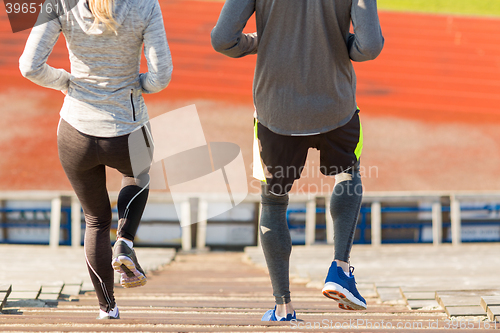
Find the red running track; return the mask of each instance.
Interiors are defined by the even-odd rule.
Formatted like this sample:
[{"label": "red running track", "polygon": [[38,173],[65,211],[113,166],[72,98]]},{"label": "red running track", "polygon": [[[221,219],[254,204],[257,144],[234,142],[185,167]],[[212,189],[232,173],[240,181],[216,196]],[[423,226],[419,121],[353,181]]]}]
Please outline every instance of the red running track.
[{"label": "red running track", "polygon": [[[380,17],[386,43],[381,55],[375,61],[355,64],[358,81],[358,104],[364,114],[383,117],[387,116],[418,120],[427,124],[452,122],[465,124],[478,123],[487,124],[500,124],[500,19],[439,15],[381,12]],[[17,67],[29,31],[12,34],[5,11],[0,5],[0,136],[0,189],[57,189],[69,187],[58,161],[55,134],[62,97],[60,93],[39,87],[22,78]],[[241,104],[248,108],[252,106],[252,82],[256,57],[252,56],[240,59],[230,59],[213,51],[210,42],[210,32],[218,17],[223,2],[179,0],[160,0],[164,15],[165,25],[174,63],[174,73],[170,86],[160,93],[146,96],[147,101],[177,101],[181,103],[203,99],[224,103]],[[427,169],[414,171],[426,176],[404,186],[395,183],[402,181],[382,174],[379,178],[393,181],[388,186],[374,182],[373,189],[419,189],[447,188],[447,184],[438,182],[440,178],[424,183],[435,168],[432,163]],[[60,39],[48,61],[51,66],[70,69],[64,38]],[[453,161],[453,165],[468,165],[467,161],[458,159],[456,152],[465,153],[461,147],[451,151],[445,146],[432,152],[437,153],[436,163],[442,160]],[[366,161],[378,164],[383,171],[383,163],[393,164],[387,157],[395,155],[392,151],[384,155],[383,146],[367,150]],[[496,161],[489,152],[478,154],[475,144],[468,160],[480,159]],[[449,173],[458,179],[464,172],[461,168]],[[253,19],[246,28],[248,32],[256,31]],[[486,133],[491,142],[498,142],[496,134]],[[416,156],[414,161],[406,163],[405,167],[416,165],[421,157]],[[479,180],[471,183],[470,188],[478,188]],[[251,152],[251,141],[249,147],[241,145],[243,150]],[[240,119],[226,117],[228,122]],[[397,154],[399,160],[408,160]]]},{"label": "red running track", "polygon": [[[383,52],[376,61],[355,64],[358,80],[358,103],[365,112],[410,117],[449,120],[500,120],[500,19],[380,12],[380,18],[386,42]],[[240,59],[230,59],[214,52],[210,44],[210,32],[216,21],[222,6],[222,2],[192,1],[172,1],[160,0],[163,9],[165,25],[174,63],[174,73],[170,87],[151,99],[193,99],[204,98],[236,102],[251,103],[251,90],[255,60],[253,56]],[[28,84],[19,77],[17,63],[27,37],[27,32],[12,34],[4,10],[0,16],[0,76],[3,83]],[[68,68],[67,54],[62,37],[48,62],[54,66]],[[253,18],[247,28],[248,32],[256,30]]]}]

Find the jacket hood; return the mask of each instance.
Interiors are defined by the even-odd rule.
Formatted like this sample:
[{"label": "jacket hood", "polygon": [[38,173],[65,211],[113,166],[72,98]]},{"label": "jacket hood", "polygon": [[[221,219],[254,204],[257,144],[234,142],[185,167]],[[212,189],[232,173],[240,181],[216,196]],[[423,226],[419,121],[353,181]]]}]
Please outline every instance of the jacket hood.
[{"label": "jacket hood", "polygon": [[[93,35],[98,35],[103,33],[109,30],[104,23],[100,22],[95,29],[91,29],[94,21],[94,16],[91,12],[87,0],[75,0],[79,1],[73,10],[76,20],[83,31],[88,34]],[[118,26],[122,25],[131,7],[130,2],[132,0],[114,0],[113,16]]]}]

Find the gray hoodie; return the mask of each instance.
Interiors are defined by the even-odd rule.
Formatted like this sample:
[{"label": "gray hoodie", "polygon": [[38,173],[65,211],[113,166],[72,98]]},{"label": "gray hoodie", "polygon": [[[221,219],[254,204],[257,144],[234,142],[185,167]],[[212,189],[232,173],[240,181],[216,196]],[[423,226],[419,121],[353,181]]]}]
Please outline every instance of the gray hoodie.
[{"label": "gray hoodie", "polygon": [[[376,58],[381,51],[384,43],[378,17],[376,0],[226,0],[218,21],[211,34],[213,49],[228,56],[237,58],[251,54],[258,54],[253,87],[257,118],[262,124],[274,132],[285,135],[308,135],[326,132],[346,124],[352,117],[357,108],[355,95],[356,87],[356,76],[351,61],[366,61]],[[255,11],[258,34],[244,34],[242,31],[248,20]],[[354,34],[348,32],[352,21]]]},{"label": "gray hoodie", "polygon": [[[101,23],[96,29],[91,29],[94,19],[86,0],[73,0],[78,2],[71,4],[70,0],[63,5],[67,7],[59,17],[33,27],[20,60],[20,70],[22,75],[39,85],[58,90],[68,90],[60,113],[61,117],[82,133],[100,137],[113,137],[127,134],[146,123],[149,119],[142,94],[158,92],[166,87],[170,81],[173,66],[164,28],[162,15],[158,0],[115,0],[114,17],[118,24],[116,34]],[[46,64],[48,58],[62,30],[65,37],[71,64],[71,74],[62,69],[55,69]],[[143,44],[149,72],[140,74],[140,55]]]}]

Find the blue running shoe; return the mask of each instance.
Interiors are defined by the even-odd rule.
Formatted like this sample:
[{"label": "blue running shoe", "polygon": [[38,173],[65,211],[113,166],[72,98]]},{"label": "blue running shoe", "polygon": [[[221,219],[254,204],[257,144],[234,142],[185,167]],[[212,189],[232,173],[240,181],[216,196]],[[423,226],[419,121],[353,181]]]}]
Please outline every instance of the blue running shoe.
[{"label": "blue running shoe", "polygon": [[326,278],[324,287],[322,290],[323,295],[329,298],[333,299],[339,303],[339,307],[346,310],[365,310],[367,307],[365,299],[360,295],[356,287],[356,283],[353,274],[354,268],[351,266],[349,278],[345,273],[342,268],[337,266],[336,262],[333,261]]},{"label": "blue running shoe", "polygon": [[[263,316],[261,320],[262,321],[278,321],[278,320],[275,313],[276,307],[275,305],[275,308],[271,310],[268,310]],[[280,321],[290,321],[294,319],[296,319],[296,315],[295,310],[292,316],[292,314],[287,314],[287,316],[286,318],[284,317],[279,320]]]}]

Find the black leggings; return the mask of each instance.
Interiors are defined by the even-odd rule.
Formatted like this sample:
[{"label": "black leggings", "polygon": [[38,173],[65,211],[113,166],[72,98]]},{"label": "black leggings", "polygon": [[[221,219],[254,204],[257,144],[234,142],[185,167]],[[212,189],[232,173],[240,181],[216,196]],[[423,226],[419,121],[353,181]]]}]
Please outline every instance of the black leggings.
[{"label": "black leggings", "polygon": [[85,252],[88,269],[99,301],[100,309],[107,311],[115,307],[115,302],[113,290],[114,280],[114,273],[111,265],[112,253],[110,238],[110,231],[112,216],[111,207],[106,186],[106,180],[105,167],[108,166],[117,170],[123,175],[122,184],[117,203],[119,222],[117,236],[133,240],[137,230],[147,201],[149,190],[149,167],[139,175],[134,176],[128,146],[128,135],[108,138],[89,136],[78,131],[61,118],[58,132],[58,148],[60,161],[69,180],[82,206],[86,222],[85,241]]}]

